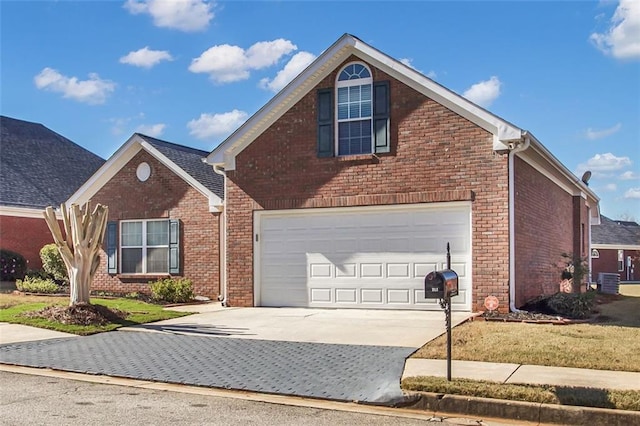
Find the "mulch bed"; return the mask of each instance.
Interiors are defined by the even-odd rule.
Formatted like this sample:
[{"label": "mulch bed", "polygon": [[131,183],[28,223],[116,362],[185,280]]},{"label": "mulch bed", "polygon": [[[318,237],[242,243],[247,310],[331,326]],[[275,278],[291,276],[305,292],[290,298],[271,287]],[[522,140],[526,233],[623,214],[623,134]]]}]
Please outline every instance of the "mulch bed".
[{"label": "mulch bed", "polygon": [[81,325],[104,325],[122,320],[128,316],[126,312],[115,309],[111,309],[101,305],[83,304],[78,304],[74,306],[68,306],[54,305],[46,307],[38,311],[25,313],[25,316],[35,318],[41,318],[66,324]]}]

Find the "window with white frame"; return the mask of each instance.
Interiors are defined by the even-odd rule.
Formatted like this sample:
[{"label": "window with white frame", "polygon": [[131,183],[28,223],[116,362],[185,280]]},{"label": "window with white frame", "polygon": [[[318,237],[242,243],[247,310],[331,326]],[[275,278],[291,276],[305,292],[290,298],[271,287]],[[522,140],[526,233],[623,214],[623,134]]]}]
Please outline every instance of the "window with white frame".
[{"label": "window with white frame", "polygon": [[140,221],[125,221],[121,222],[121,273],[168,273],[169,267],[169,220],[142,220]]},{"label": "window with white frame", "polygon": [[317,89],[317,117],[318,121],[317,136],[317,157],[327,157],[387,153],[391,152],[390,121],[390,81],[374,81],[371,69],[365,64],[361,62],[352,62],[341,68],[336,76],[335,87]]},{"label": "window with white frame", "polygon": [[343,68],[338,77],[336,87],[337,149],[338,155],[349,155],[372,153],[372,114],[373,110],[372,87],[372,81],[371,73],[367,67],[360,63],[352,63]]}]

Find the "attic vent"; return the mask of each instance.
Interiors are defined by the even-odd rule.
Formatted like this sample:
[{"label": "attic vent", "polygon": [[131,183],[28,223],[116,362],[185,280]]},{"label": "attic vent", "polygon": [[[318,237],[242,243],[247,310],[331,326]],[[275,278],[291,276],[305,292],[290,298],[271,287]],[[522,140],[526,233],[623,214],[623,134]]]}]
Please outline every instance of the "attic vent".
[{"label": "attic vent", "polygon": [[143,162],[138,165],[136,172],[136,175],[139,181],[144,182],[148,180],[151,174],[151,168],[149,164],[145,162]]}]

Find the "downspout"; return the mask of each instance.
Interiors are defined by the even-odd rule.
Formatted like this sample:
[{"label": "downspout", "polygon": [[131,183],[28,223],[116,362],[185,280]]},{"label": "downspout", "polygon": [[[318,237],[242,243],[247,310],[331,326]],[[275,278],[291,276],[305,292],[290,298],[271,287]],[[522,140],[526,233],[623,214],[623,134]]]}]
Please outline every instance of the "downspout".
[{"label": "downspout", "polygon": [[[228,303],[227,298],[228,294],[227,287],[227,272],[226,227],[227,223],[226,216],[227,211],[226,206],[226,200],[224,201],[221,217],[219,234],[220,240],[220,281],[221,293],[218,298],[222,306],[227,307]],[[227,176],[225,170],[220,165],[214,164],[213,167],[214,172],[224,177],[224,182],[225,194],[226,196],[226,182]]]},{"label": "downspout", "polygon": [[519,144],[509,151],[508,157],[509,179],[509,308],[511,312],[519,312],[515,305],[515,219],[515,183],[514,160],[515,154],[516,154],[525,150],[530,146],[530,138],[525,130],[523,135],[524,139],[523,143]]}]

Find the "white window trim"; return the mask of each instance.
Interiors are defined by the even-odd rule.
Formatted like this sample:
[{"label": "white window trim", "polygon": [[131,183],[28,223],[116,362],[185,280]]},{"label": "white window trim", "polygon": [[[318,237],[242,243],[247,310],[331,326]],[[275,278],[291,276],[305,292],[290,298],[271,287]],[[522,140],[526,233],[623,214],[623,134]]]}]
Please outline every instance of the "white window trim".
[{"label": "white window trim", "polygon": [[[344,157],[374,153],[373,121],[373,117],[375,113],[374,109],[373,90],[373,74],[369,66],[363,62],[355,61],[344,65],[336,75],[334,94],[334,148],[335,156]],[[338,88],[357,86],[363,86],[367,84],[371,86],[371,116],[369,119],[370,123],[371,145],[371,152],[367,153],[351,154],[346,154],[340,155],[339,150],[339,124],[343,122],[364,121],[361,117],[339,120],[338,115]],[[351,80],[339,81],[340,75],[345,68],[355,64],[360,64],[368,70],[370,77]]]},{"label": "white window trim", "polygon": [[[123,220],[119,221],[118,255],[120,260],[118,267],[119,273],[129,275],[143,275],[152,274],[156,275],[169,274],[170,264],[169,254],[170,244],[169,237],[166,245],[147,245],[146,239],[147,227],[147,223],[152,222],[166,222],[167,226],[167,232],[169,232],[170,220],[168,219],[134,219],[130,220]],[[161,272],[147,272],[147,248],[167,248],[167,271]],[[124,246],[122,243],[122,227],[124,223],[137,223],[142,222],[142,245],[136,246]],[[142,248],[142,272],[123,272],[124,258],[122,254],[123,248]]]}]

